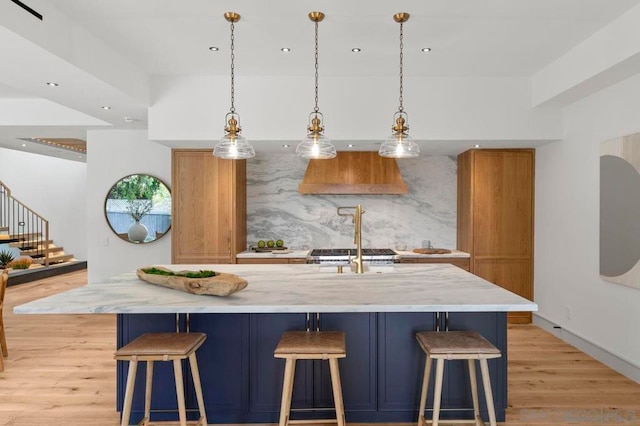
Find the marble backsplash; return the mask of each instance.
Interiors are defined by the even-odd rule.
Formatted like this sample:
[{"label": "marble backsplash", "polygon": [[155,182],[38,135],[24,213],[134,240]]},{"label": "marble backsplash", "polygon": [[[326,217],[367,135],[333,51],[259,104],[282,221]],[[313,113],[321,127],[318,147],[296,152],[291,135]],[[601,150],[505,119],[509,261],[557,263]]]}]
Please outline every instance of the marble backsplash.
[{"label": "marble backsplash", "polygon": [[434,247],[456,248],[457,161],[455,157],[441,156],[427,156],[397,161],[402,175],[409,188],[409,193],[402,195],[301,195],[297,190],[306,169],[307,161],[298,157],[293,153],[262,153],[247,162],[247,245],[255,245],[258,240],[282,239],[287,247],[295,249],[314,248],[346,248],[353,247],[354,226],[349,218],[337,216],[337,206],[354,206],[360,203],[365,211],[362,221],[363,247],[410,249],[422,246],[423,240],[430,240]]}]

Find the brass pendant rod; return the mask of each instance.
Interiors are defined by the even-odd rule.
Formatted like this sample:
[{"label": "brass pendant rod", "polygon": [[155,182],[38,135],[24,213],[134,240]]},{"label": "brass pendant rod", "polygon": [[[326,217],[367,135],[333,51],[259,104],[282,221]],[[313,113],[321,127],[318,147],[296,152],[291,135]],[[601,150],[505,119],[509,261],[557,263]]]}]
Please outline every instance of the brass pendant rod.
[{"label": "brass pendant rod", "polygon": [[403,103],[403,24],[401,21],[400,26],[400,61],[399,59],[400,67],[400,71],[399,75],[400,77],[399,96],[399,107],[398,111],[402,112],[404,110]]},{"label": "brass pendant rod", "polygon": [[314,111],[316,114],[319,112],[318,101],[318,97],[319,87],[318,83],[319,67],[319,63],[318,44],[319,46],[318,37],[318,23],[324,19],[324,13],[318,11],[314,11],[309,13],[309,19],[314,22],[315,26],[315,35],[314,39],[315,43],[315,56],[314,54],[315,62],[315,104]]},{"label": "brass pendant rod", "polygon": [[231,71],[230,76],[231,74],[231,106],[230,110],[232,113],[235,112],[235,106],[234,102],[235,94],[235,76],[234,69],[235,71],[234,62],[235,57],[234,52],[235,45],[234,44],[234,22],[232,21],[230,25],[231,31],[231,50],[230,48],[231,54],[231,63],[230,67]]},{"label": "brass pendant rod", "polygon": [[226,12],[224,15],[225,19],[230,23],[230,51],[231,59],[230,63],[231,73],[231,105],[230,112],[235,114],[235,75],[234,71],[235,69],[234,62],[235,56],[234,52],[235,48],[235,40],[234,33],[235,23],[239,21],[241,16],[235,12]]}]

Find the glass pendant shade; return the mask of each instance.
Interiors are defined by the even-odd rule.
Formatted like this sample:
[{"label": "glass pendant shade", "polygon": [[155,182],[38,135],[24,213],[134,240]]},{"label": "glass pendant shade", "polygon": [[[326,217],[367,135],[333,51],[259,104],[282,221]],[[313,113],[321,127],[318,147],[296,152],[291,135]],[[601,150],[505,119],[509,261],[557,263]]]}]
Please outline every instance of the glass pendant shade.
[{"label": "glass pendant shade", "polygon": [[381,145],[378,152],[380,156],[391,158],[411,158],[419,156],[420,152],[419,146],[415,142],[408,134],[409,127],[408,122],[408,116],[404,109],[403,102],[403,91],[404,87],[403,78],[403,24],[409,19],[410,15],[404,12],[400,12],[393,16],[394,21],[400,24],[400,71],[399,75],[400,79],[399,92],[399,107],[397,111],[394,115],[394,125],[392,126],[393,134],[385,139]]},{"label": "glass pendant shade", "polygon": [[336,157],[336,149],[324,135],[320,135],[309,133],[306,138],[299,143],[296,149],[296,153],[297,155],[306,159],[331,159]]},{"label": "glass pendant shade", "polygon": [[224,128],[225,134],[214,148],[213,156],[225,159],[238,160],[251,158],[255,157],[255,150],[245,137],[241,137],[240,118],[235,108],[235,72],[234,61],[235,57],[234,50],[235,50],[234,33],[235,23],[240,20],[240,14],[233,12],[225,12],[224,17],[230,23],[231,35],[231,106],[230,111],[226,114],[225,119],[227,126]]},{"label": "glass pendant shade", "polygon": [[310,12],[308,16],[315,26],[315,44],[314,48],[315,54],[315,106],[309,117],[308,135],[297,145],[296,154],[301,157],[307,159],[330,159],[335,158],[337,154],[335,148],[328,138],[323,135],[324,128],[323,125],[323,115],[320,111],[318,105],[318,43],[318,23],[324,19],[324,14],[318,11],[314,12]]},{"label": "glass pendant shade", "polygon": [[256,155],[254,149],[247,139],[239,135],[232,136],[227,134],[223,137],[215,147],[213,155],[220,158],[227,159],[231,159],[235,160],[252,158]]},{"label": "glass pendant shade", "polygon": [[419,156],[420,152],[419,147],[409,135],[405,133],[406,134],[393,134],[387,138],[379,148],[379,155],[383,157],[394,158],[411,158]]}]

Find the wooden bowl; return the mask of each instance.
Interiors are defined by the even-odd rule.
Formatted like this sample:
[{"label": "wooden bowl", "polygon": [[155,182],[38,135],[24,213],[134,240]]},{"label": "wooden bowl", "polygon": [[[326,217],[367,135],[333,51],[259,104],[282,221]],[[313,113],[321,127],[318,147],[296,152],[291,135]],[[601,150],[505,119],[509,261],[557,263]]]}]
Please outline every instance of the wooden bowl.
[{"label": "wooden bowl", "polygon": [[236,275],[218,272],[213,277],[201,278],[191,278],[180,275],[190,272],[199,272],[197,271],[175,271],[162,267],[155,266],[156,269],[173,272],[178,275],[162,275],[147,273],[143,271],[153,267],[139,268],[136,272],[138,277],[142,280],[149,283],[179,290],[194,294],[203,295],[228,296],[247,287],[248,283],[246,280]]}]

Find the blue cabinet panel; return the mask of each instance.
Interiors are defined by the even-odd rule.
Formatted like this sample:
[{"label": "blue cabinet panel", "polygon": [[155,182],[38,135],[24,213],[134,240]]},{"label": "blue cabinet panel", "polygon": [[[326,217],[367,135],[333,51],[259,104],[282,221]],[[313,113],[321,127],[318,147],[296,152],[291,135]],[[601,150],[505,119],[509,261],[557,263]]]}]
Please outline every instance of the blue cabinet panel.
[{"label": "blue cabinet panel", "polygon": [[[274,358],[273,353],[283,333],[287,331],[306,330],[306,314],[250,314],[250,342],[249,346],[250,358],[251,383],[249,408],[251,412],[266,412],[273,413],[271,419],[276,420],[280,409],[285,360],[278,358]],[[309,360],[297,361],[292,401],[292,408],[310,408],[313,404],[313,390],[312,386],[313,374],[313,361]]]},{"label": "blue cabinet panel", "polygon": [[[348,412],[357,411],[375,411],[377,404],[376,392],[377,342],[377,313],[322,313],[320,317],[319,329],[326,331],[344,331],[346,335],[346,343],[347,357],[339,360],[339,364],[345,410],[347,414],[347,421],[351,420]],[[319,407],[334,407],[333,397],[329,366],[327,361],[315,361],[316,367],[314,384],[315,390],[314,406]]]},{"label": "blue cabinet panel", "polygon": [[[415,334],[420,331],[428,331],[435,330],[436,313],[380,313],[378,321],[378,411],[394,411],[413,412],[417,413],[418,409],[424,369],[424,354],[416,340]],[[411,421],[412,416],[403,421]]]},{"label": "blue cabinet panel", "polygon": [[[494,403],[498,419],[503,418],[506,402],[507,363],[506,356],[506,313],[472,313],[450,313],[448,319],[448,329],[452,331],[477,331],[498,348],[502,351],[502,358],[488,360],[491,379]],[[465,412],[468,418],[473,418],[473,409],[467,361],[446,361],[445,366],[445,380],[448,385],[443,393],[443,399],[448,404],[442,406],[447,408],[456,409],[460,412]],[[480,407],[484,420],[488,420],[479,364],[476,362]]]},{"label": "blue cabinet panel", "polygon": [[[345,331],[347,338],[347,357],[339,361],[347,420],[351,422],[412,422],[416,421],[424,367],[424,355],[415,338],[416,332],[436,329],[437,320],[441,329],[478,331],[503,352],[503,358],[489,361],[497,418],[503,422],[506,405],[506,313],[451,313],[446,322],[444,313],[437,319],[436,313],[329,313],[320,315],[318,322],[313,313],[309,325],[313,329]],[[146,332],[174,332],[178,324],[181,331],[199,331],[207,334],[207,340],[197,352],[208,420],[212,423],[276,423],[279,415],[285,361],[273,357],[273,352],[284,331],[305,330],[307,323],[306,314],[274,314],[191,314],[186,322],[186,315],[164,314],[118,314],[118,348]],[[292,407],[293,418],[317,417],[318,412],[296,411],[333,407],[333,395],[327,361],[302,360],[297,362]],[[446,363],[443,408],[451,409],[442,413],[441,418],[471,417],[471,397],[466,363],[450,360]],[[177,420],[177,408],[172,363],[157,362],[155,370],[152,410],[154,420]],[[145,364],[140,363],[131,421],[138,422],[143,416]],[[185,386],[190,419],[197,417],[196,402],[191,377],[185,362]],[[118,361],[118,411],[122,406],[127,370],[125,363]],[[433,406],[433,373],[427,404]],[[479,386],[481,407],[485,407],[482,386]],[[485,419],[487,409],[481,408]]]},{"label": "blue cabinet panel", "polygon": [[[189,320],[189,330],[193,332],[203,332],[207,334],[207,340],[196,352],[202,385],[207,416],[213,423],[219,413],[244,411],[248,411],[249,389],[249,314],[191,314]],[[197,402],[193,385],[189,374],[189,383],[185,385],[187,389],[189,407],[197,408]]]}]

